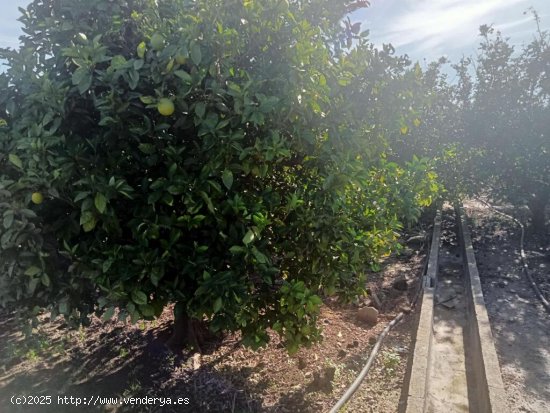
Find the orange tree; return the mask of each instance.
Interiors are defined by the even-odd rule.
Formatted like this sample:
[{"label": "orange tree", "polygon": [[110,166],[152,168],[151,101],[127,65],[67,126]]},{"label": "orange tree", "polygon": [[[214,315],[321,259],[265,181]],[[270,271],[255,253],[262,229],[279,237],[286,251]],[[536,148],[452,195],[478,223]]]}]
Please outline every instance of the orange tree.
[{"label": "orange tree", "polygon": [[[477,62],[474,88],[470,105],[466,112],[470,120],[466,138],[469,144],[480,149],[484,155],[476,170],[490,185],[495,196],[510,200],[515,203],[528,205],[532,213],[534,230],[541,231],[545,228],[545,210],[550,200],[550,151],[548,133],[550,114],[548,102],[550,94],[550,33],[538,30],[531,43],[525,45],[519,53],[514,54],[514,47],[498,32],[487,26],[482,26],[480,30],[482,38],[479,57]],[[535,21],[539,23],[538,16],[535,12]]]},{"label": "orange tree", "polygon": [[429,202],[431,192],[419,198],[411,188],[436,179],[422,165],[408,176],[404,166],[384,164],[378,138],[366,132],[367,120],[353,119],[343,108],[350,76],[344,75],[345,52],[359,27],[340,28],[339,21],[346,12],[367,2],[231,1],[73,0],[35,1],[21,15],[25,33],[19,51],[3,50],[0,56],[8,61],[8,70],[0,76],[0,203],[2,216],[0,254],[0,305],[61,314],[71,321],[87,323],[92,312],[110,319],[118,307],[119,319],[155,318],[168,303],[175,303],[175,345],[186,339],[197,345],[193,319],[207,323],[211,330],[242,331],[244,344],[257,347],[268,342],[267,327],[279,332],[289,352],[320,337],[316,322],[321,300],[318,294],[338,294],[345,299],[363,293],[364,270],[393,248],[405,212],[396,201],[404,196],[391,182],[410,188],[406,194],[419,205]]}]

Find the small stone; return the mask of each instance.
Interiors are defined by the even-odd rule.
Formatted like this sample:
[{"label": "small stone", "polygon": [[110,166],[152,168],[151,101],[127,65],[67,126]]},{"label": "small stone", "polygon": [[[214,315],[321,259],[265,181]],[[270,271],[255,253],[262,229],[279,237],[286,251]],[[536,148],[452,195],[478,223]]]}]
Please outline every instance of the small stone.
[{"label": "small stone", "polygon": [[401,275],[394,280],[392,285],[394,289],[401,291],[406,291],[408,288],[407,278],[405,275]]},{"label": "small stone", "polygon": [[408,353],[408,349],[404,347],[396,347],[395,350],[397,353],[403,355]]},{"label": "small stone", "polygon": [[201,366],[201,354],[199,353],[195,353],[193,356],[193,370],[198,370]]},{"label": "small stone", "polygon": [[382,307],[382,303],[380,299],[376,293],[374,292],[376,291],[370,291],[369,294],[374,302],[374,304],[372,307],[380,308]]},{"label": "small stone", "polygon": [[360,308],[357,312],[357,316],[359,320],[370,323],[375,324],[377,323],[377,317],[378,319],[379,312],[376,308],[372,307],[362,307],[364,308]]},{"label": "small stone", "polygon": [[371,299],[369,298],[364,298],[361,303],[360,307],[364,307],[373,306],[373,303]]},{"label": "small stone", "polygon": [[413,249],[406,247],[399,253],[403,256],[407,258],[409,258],[413,256],[415,252]]},{"label": "small stone", "polygon": [[353,344],[353,347],[357,347],[359,346],[359,342],[356,340],[354,340],[352,344]]}]

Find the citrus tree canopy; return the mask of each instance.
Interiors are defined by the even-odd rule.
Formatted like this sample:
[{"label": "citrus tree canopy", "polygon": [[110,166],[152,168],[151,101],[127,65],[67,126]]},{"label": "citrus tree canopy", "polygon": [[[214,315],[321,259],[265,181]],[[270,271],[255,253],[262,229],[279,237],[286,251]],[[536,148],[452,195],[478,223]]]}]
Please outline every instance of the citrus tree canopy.
[{"label": "citrus tree canopy", "polygon": [[[109,319],[117,309],[120,320],[157,317],[168,303],[175,303],[176,319],[205,321],[212,330],[242,331],[244,343],[257,348],[268,341],[268,327],[278,332],[291,352],[319,337],[316,319],[323,294],[337,294],[346,299],[363,293],[365,271],[393,248],[402,223],[417,220],[422,207],[431,203],[439,188],[428,160],[416,158],[393,162],[385,156],[394,134],[405,134],[403,112],[376,100],[404,71],[405,61],[391,58],[391,50],[379,52],[369,45],[358,24],[340,24],[345,13],[368,2],[325,1],[127,0],[36,0],[21,12],[25,32],[19,50],[2,50],[0,56],[8,61],[8,71],[0,76],[0,204],[1,210],[0,305],[33,310],[45,309],[84,324],[92,312]],[[359,84],[364,98],[349,99]]]}]

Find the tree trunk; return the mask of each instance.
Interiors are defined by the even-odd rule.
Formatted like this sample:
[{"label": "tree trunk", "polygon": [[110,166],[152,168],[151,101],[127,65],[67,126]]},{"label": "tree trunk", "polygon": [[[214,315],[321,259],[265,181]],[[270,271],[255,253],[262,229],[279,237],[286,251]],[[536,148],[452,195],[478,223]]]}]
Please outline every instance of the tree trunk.
[{"label": "tree trunk", "polygon": [[201,351],[193,320],[186,313],[180,314],[176,310],[174,316],[173,331],[171,337],[167,340],[166,345],[169,349],[175,352],[181,352],[186,345],[190,345],[194,350],[200,353]]},{"label": "tree trunk", "polygon": [[546,192],[540,192],[542,193],[537,193],[530,199],[529,204],[529,208],[532,214],[532,222],[533,230],[538,233],[545,233],[546,227],[546,218],[545,214],[546,206],[550,197],[550,193]]}]

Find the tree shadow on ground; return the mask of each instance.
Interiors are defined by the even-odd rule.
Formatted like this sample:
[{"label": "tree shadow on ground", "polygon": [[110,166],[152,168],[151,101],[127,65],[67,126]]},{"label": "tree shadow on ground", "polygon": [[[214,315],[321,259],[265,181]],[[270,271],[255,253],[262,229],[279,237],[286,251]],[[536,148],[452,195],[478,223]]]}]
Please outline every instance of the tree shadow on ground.
[{"label": "tree shadow on ground", "polygon": [[[546,411],[550,406],[550,389],[547,384],[550,379],[550,319],[532,289],[522,270],[519,253],[520,230],[518,226],[503,217],[491,213],[483,218],[473,213],[474,221],[473,242],[491,325],[507,393],[516,407],[531,411]],[[537,266],[543,258],[537,256],[536,252],[548,245],[548,238],[534,238],[527,227],[525,248],[528,259],[528,265],[533,276],[540,276],[541,268]]]},{"label": "tree shadow on ground", "polygon": [[[2,350],[0,376],[0,404],[5,413],[28,412],[52,413],[73,411],[138,412],[262,412],[262,401],[253,395],[260,394],[269,384],[267,379],[260,378],[247,385],[251,376],[258,373],[259,369],[232,367],[225,367],[222,372],[215,369],[216,360],[209,363],[201,362],[197,354],[185,348],[179,355],[171,352],[164,344],[170,335],[169,323],[145,331],[135,328],[102,324],[88,329],[83,334],[74,333],[71,339],[67,339],[66,331],[51,327],[39,334],[39,340],[48,340],[41,348],[28,343],[8,314],[0,318],[0,340]],[[101,401],[96,396],[103,398],[122,397],[169,399],[173,402],[180,398],[183,404],[162,404],[160,399],[153,404],[143,405],[99,405]],[[9,399],[14,396],[52,396],[50,403],[43,397],[44,405],[13,405]],[[64,396],[79,398],[80,406],[67,404]],[[220,343],[210,342],[205,345],[205,352],[213,352]],[[230,357],[230,352],[224,357]]]}]

